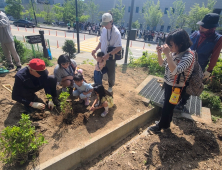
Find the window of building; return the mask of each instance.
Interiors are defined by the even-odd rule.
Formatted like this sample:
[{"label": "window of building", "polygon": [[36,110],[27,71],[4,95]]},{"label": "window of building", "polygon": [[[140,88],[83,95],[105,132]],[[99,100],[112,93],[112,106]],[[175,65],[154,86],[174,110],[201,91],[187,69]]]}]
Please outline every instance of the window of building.
[{"label": "window of building", "polygon": [[129,27],[129,23],[127,23],[127,27]]},{"label": "window of building", "polygon": [[143,25],[144,24],[140,24],[140,29],[142,29]]},{"label": "window of building", "polygon": [[163,31],[164,29],[164,25],[161,25],[160,31]]},{"label": "window of building", "polygon": [[129,5],[128,10],[129,13],[131,9],[131,8]]},{"label": "window of building", "polygon": [[165,14],[167,14],[168,8],[165,8],[164,13]]},{"label": "window of building", "polygon": [[167,32],[169,32],[171,28],[171,26],[168,26],[167,28]]},{"label": "window of building", "polygon": [[136,7],[136,13],[139,13],[139,7]]}]

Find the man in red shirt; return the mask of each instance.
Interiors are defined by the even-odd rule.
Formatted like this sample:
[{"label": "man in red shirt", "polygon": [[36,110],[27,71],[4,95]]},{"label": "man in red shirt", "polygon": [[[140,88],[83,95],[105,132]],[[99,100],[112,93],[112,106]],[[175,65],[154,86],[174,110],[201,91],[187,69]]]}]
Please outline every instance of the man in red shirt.
[{"label": "man in red shirt", "polygon": [[[209,79],[210,76],[213,70],[213,69],[217,62],[222,48],[222,35],[219,34],[214,30],[220,25],[218,24],[219,20],[219,15],[215,13],[210,13],[206,15],[205,16],[202,21],[196,22],[199,26],[199,31],[195,31],[190,37],[190,38],[193,43],[193,44],[190,48],[198,53],[198,61],[204,73],[204,78],[203,80]],[[180,102],[176,107],[177,110],[183,110],[186,103],[190,96],[187,94],[186,96],[182,98]],[[209,62],[209,67],[205,70],[208,64]]]}]

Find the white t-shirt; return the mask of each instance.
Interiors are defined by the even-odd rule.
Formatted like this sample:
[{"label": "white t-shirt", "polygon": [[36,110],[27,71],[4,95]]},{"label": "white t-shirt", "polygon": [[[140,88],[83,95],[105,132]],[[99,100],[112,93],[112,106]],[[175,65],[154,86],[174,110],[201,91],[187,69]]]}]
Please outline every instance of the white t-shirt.
[{"label": "white t-shirt", "polygon": [[[112,30],[112,34],[111,31],[111,29],[108,30],[104,27],[102,31],[101,38],[100,36],[101,47],[101,51],[105,53],[103,54],[107,54],[107,50],[108,46],[115,47],[122,47],[121,36],[120,32],[119,31],[116,26],[113,25]],[[108,39],[107,38],[107,30],[108,32]],[[110,38],[110,32],[111,34],[111,39]],[[108,40],[109,38],[110,39],[109,43]]]}]

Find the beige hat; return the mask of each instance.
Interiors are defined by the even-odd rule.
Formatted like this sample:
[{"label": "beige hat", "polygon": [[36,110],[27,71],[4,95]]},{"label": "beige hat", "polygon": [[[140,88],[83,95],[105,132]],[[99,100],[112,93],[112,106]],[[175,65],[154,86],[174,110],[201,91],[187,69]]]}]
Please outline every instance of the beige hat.
[{"label": "beige hat", "polygon": [[109,13],[104,13],[102,16],[102,20],[101,24],[102,26],[106,26],[109,22],[113,20],[112,17],[113,16]]}]

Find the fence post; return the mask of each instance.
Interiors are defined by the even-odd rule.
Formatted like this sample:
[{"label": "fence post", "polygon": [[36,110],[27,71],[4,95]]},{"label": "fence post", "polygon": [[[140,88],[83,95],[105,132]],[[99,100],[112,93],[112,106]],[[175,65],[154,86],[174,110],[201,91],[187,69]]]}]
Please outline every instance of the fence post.
[{"label": "fence post", "polygon": [[31,44],[32,49],[34,57],[36,58],[35,50],[34,49],[33,44]]},{"label": "fence post", "polygon": [[37,47],[39,52],[39,47],[37,42]]}]

